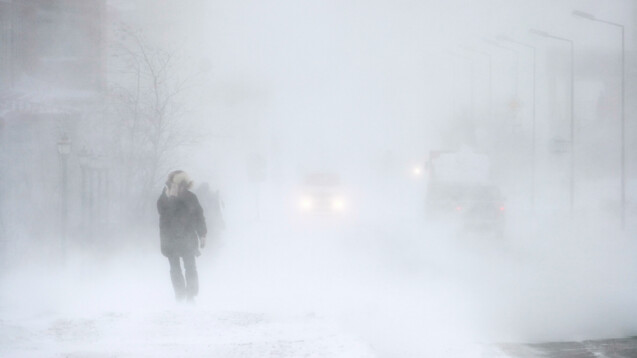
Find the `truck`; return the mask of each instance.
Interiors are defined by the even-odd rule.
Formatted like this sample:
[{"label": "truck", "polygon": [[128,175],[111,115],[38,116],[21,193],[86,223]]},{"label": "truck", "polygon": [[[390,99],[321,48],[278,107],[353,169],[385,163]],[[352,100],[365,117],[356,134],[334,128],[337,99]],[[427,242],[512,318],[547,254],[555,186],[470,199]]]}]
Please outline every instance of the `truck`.
[{"label": "truck", "polygon": [[425,207],[428,218],[435,220],[450,219],[458,223],[464,231],[477,232],[486,232],[502,236],[504,231],[505,217],[505,209],[504,200],[499,187],[491,180],[491,163],[488,155],[470,150],[465,148],[459,151],[431,151],[426,163],[427,174]]}]

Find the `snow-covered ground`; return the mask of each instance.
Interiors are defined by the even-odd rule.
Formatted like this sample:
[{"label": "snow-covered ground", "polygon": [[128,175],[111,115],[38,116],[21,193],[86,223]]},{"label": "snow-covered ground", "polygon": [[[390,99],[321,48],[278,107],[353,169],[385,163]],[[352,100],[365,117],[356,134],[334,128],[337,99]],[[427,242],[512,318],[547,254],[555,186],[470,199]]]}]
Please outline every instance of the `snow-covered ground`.
[{"label": "snow-covered ground", "polygon": [[260,313],[217,311],[211,308],[197,306],[133,311],[118,311],[70,316],[57,312],[2,322],[2,342],[1,355],[7,357],[321,357],[374,357],[372,349],[367,345],[342,332],[333,322],[319,317],[303,316],[276,317]]},{"label": "snow-covered ground", "polygon": [[9,269],[0,278],[0,357],[384,357],[515,358],[520,349],[502,349],[502,342],[573,341],[634,335],[637,331],[637,323],[632,314],[637,297],[637,264],[632,253],[636,244],[620,236],[604,236],[604,228],[570,229],[558,226],[521,230],[510,232],[504,242],[489,237],[452,235],[415,217],[383,215],[383,220],[312,220],[301,223],[263,221],[247,225],[231,225],[222,244],[211,244],[198,259],[201,289],[195,305],[179,305],[174,302],[168,274],[168,264],[155,247],[139,248],[115,255],[69,253],[64,269],[36,258]]}]

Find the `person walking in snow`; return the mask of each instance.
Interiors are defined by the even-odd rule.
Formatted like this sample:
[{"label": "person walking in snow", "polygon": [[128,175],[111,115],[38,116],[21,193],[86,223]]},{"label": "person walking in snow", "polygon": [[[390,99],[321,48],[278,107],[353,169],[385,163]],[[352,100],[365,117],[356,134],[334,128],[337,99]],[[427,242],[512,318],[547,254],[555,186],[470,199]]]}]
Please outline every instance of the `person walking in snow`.
[{"label": "person walking in snow", "polygon": [[[207,230],[203,210],[196,196],[189,190],[193,183],[184,171],[177,170],[169,173],[164,189],[157,202],[157,207],[159,214],[159,221],[161,253],[168,258],[170,266],[170,275],[177,301],[187,300],[192,301],[197,294],[199,289],[197,268],[195,258],[200,255],[199,247],[205,247]],[[181,262],[182,261],[186,273],[182,272]]]}]

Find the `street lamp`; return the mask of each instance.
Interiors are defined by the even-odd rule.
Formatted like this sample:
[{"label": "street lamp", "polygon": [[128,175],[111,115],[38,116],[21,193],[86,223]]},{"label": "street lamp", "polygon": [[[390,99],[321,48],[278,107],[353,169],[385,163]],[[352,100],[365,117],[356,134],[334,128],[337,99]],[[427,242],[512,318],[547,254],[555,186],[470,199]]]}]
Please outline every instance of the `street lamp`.
[{"label": "street lamp", "polygon": [[62,156],[67,156],[70,154],[71,148],[71,141],[68,137],[66,132],[58,142],[57,145],[58,153]]},{"label": "street lamp", "polygon": [[576,10],[572,12],[573,16],[588,20],[602,23],[620,28],[621,32],[621,104],[621,140],[620,138],[621,146],[621,185],[621,221],[622,229],[625,229],[625,46],[624,25],[596,18],[594,15]]},{"label": "street lamp", "polygon": [[57,143],[57,148],[62,167],[62,197],[61,220],[61,243],[62,255],[64,256],[66,251],[67,231],[67,218],[68,204],[67,181],[67,163],[71,150],[71,141],[65,132]]},{"label": "street lamp", "polygon": [[574,202],[574,165],[575,161],[574,142],[574,44],[572,40],[547,33],[547,32],[531,28],[530,33],[542,37],[556,40],[566,42],[570,45],[570,146],[571,156],[569,188],[570,196],[570,209],[571,215],[573,214]]},{"label": "street lamp", "polygon": [[532,53],[532,186],[531,201],[533,210],[535,206],[535,183],[536,161],[536,89],[536,54],[535,47],[515,40],[505,36],[501,35],[497,37],[498,40],[507,42],[515,44],[530,49]]}]

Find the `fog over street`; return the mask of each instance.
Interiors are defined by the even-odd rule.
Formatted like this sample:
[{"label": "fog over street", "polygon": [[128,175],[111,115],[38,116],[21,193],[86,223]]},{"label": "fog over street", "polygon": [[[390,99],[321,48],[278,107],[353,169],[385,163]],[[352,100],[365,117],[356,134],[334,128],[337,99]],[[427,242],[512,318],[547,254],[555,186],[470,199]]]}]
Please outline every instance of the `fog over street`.
[{"label": "fog over street", "polygon": [[637,3],[631,0],[506,0],[295,1],[0,0],[0,357],[392,357],[509,358],[637,357],[637,95]]}]

